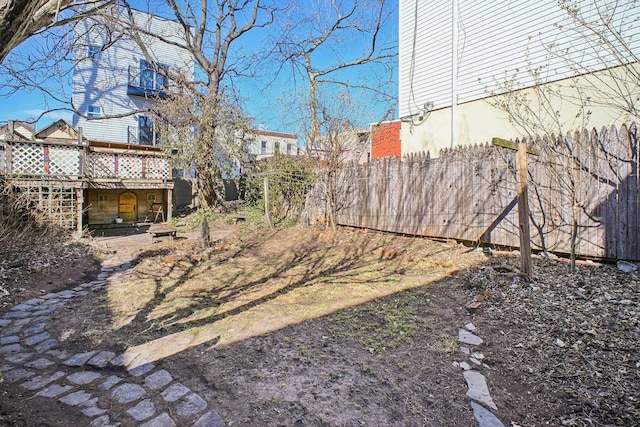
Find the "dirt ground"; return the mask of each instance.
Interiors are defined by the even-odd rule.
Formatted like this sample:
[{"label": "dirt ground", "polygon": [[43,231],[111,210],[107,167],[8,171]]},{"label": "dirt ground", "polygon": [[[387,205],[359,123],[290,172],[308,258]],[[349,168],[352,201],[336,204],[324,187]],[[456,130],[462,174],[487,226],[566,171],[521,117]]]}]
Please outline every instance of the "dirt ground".
[{"label": "dirt ground", "polygon": [[[111,277],[106,291],[71,301],[68,307],[53,314],[46,328],[70,350],[85,351],[89,348],[139,352],[177,376],[179,380],[213,404],[228,426],[476,426],[461,369],[453,364],[464,359],[456,339],[458,328],[472,321],[485,342],[480,348],[485,357],[482,369],[498,409],[495,414],[508,426],[564,425],[634,425],[640,417],[640,358],[637,351],[639,336],[640,278],[606,265],[583,263],[576,274],[569,274],[565,261],[535,258],[536,279],[529,284],[517,276],[518,257],[462,245],[355,230],[340,230],[336,235],[306,228],[271,231],[224,226],[212,228],[214,244],[205,250],[190,238],[151,245],[146,235],[99,239],[91,253],[57,266],[58,276],[26,280],[12,304],[39,292],[68,287],[90,280],[97,272],[94,257],[110,267],[132,262],[132,268]],[[68,426],[81,419],[52,399],[33,398],[13,385],[1,384],[0,416],[6,425]],[[474,300],[482,306],[472,313],[465,307]]]}]

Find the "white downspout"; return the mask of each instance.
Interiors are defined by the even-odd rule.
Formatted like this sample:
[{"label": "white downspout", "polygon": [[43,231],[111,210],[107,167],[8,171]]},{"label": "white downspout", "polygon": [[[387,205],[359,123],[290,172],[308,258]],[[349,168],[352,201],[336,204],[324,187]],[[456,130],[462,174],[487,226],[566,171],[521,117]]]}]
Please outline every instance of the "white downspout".
[{"label": "white downspout", "polygon": [[458,64],[458,0],[452,0],[452,67],[451,90],[451,148],[455,148],[457,141],[457,86]]}]

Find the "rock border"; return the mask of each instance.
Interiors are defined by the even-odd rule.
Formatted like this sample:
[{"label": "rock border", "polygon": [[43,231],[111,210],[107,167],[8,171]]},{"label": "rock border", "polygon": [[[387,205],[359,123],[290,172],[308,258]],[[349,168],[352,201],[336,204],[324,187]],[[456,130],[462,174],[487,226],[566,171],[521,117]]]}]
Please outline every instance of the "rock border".
[{"label": "rock border", "polygon": [[[61,343],[47,332],[45,323],[53,312],[65,306],[71,299],[99,291],[106,286],[110,274],[130,268],[132,264],[124,264],[117,268],[102,268],[97,280],[80,285],[72,289],[47,294],[14,306],[0,318],[0,369],[4,381],[15,383],[41,397],[56,399],[63,404],[77,408],[90,419],[86,424],[92,427],[113,427],[121,425],[109,412],[110,408],[119,408],[119,413],[142,427],[168,427],[190,425],[194,427],[224,427],[225,423],[203,398],[176,380],[171,373],[138,356],[125,359],[124,355],[106,350],[92,350],[71,354],[65,351]],[[123,373],[117,375],[109,372],[118,367]],[[89,384],[98,386],[89,389]]]},{"label": "rock border", "polygon": [[453,364],[463,370],[463,376],[467,384],[468,390],[466,394],[471,400],[470,404],[473,411],[474,416],[481,427],[504,427],[504,425],[490,409],[497,410],[497,406],[491,397],[485,376],[477,369],[485,366],[483,362],[485,356],[475,349],[483,344],[483,339],[475,333],[477,329],[473,323],[468,323],[458,330],[458,341],[461,345],[460,352],[467,357],[467,361],[458,362],[454,360]]}]

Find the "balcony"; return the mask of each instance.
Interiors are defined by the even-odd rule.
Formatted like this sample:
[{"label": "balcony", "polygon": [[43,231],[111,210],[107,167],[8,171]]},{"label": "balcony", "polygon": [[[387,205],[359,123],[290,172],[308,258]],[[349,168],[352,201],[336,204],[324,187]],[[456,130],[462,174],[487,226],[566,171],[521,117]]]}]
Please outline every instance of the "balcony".
[{"label": "balcony", "polygon": [[127,138],[128,144],[132,145],[153,146],[158,146],[160,141],[159,140],[159,135],[151,125],[151,127],[129,126],[127,128]]},{"label": "balcony", "polygon": [[135,66],[128,66],[128,77],[127,94],[140,97],[166,99],[173,95],[182,93],[182,89],[166,76],[159,73],[152,68],[142,68]]},{"label": "balcony", "polygon": [[118,152],[114,149],[109,152],[92,148],[85,145],[75,145],[60,143],[25,141],[0,141],[0,174],[14,178],[62,180],[94,179],[107,180],[172,180],[171,159],[160,152]]}]

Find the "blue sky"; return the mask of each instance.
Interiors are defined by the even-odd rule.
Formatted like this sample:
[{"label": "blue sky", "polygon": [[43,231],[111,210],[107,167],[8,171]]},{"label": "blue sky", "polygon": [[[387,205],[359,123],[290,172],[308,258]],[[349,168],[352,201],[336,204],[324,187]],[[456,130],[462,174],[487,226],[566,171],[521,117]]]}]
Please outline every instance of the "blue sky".
[{"label": "blue sky", "polygon": [[[295,91],[306,92],[306,86],[299,76],[294,75],[290,67],[284,67],[279,75],[275,76],[276,65],[271,64],[262,67],[257,77],[249,79],[235,79],[234,85],[243,102],[245,110],[254,120],[254,126],[263,125],[266,129],[283,132],[300,133],[294,124]],[[10,119],[21,120],[36,118],[47,110],[68,108],[69,104],[61,103],[38,91],[22,89],[8,96],[0,90],[0,125]],[[392,78],[394,83],[389,86],[393,99],[397,90],[397,67],[394,63],[392,70],[386,70],[363,67],[342,72],[339,78],[353,83],[365,81],[375,86],[378,73],[384,78]],[[389,105],[389,101],[369,100],[366,109],[366,113],[355,119],[363,125],[382,119],[386,111],[396,105]],[[5,60],[5,65],[16,58],[28,58],[36,55],[39,49],[46,49],[44,40],[35,36],[16,49]],[[72,111],[52,111],[38,121],[35,128],[40,129],[61,118],[71,123]],[[384,36],[387,41],[397,42],[397,18],[394,14],[385,27]],[[335,54],[357,50],[359,40],[345,40],[345,48],[338,47]],[[245,45],[257,45],[257,38],[267,39],[271,35],[267,32],[257,33],[244,40]],[[331,54],[322,52],[325,58],[320,57],[318,63],[330,63],[332,59]],[[66,98],[70,100],[71,91],[68,83],[64,90]],[[367,94],[355,92],[353,97],[369,99]],[[71,65],[55,64],[68,70]],[[0,75],[0,81],[7,79],[7,75]],[[140,7],[143,11],[147,6]],[[308,35],[301,32],[301,36]]]}]

